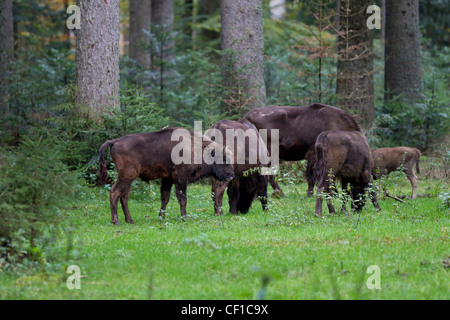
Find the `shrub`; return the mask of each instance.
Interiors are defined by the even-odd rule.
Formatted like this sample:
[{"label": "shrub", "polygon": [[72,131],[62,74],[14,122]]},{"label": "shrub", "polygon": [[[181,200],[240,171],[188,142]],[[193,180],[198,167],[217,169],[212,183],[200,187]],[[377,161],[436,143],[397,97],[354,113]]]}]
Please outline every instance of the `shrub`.
[{"label": "shrub", "polygon": [[106,131],[106,135],[110,138],[117,138],[126,135],[135,133],[157,131],[170,124],[169,118],[164,115],[164,110],[157,107],[155,103],[150,102],[150,99],[145,97],[141,89],[131,85],[127,85],[121,92],[120,101],[120,107],[112,109],[102,115],[103,122],[103,126]]},{"label": "shrub", "polygon": [[3,258],[18,255],[31,254],[37,252],[35,241],[40,235],[41,229],[44,225],[56,225],[62,220],[57,211],[66,206],[70,201],[75,180],[74,174],[70,173],[63,161],[63,156],[59,147],[60,142],[54,136],[42,133],[22,137],[20,144],[16,149],[0,149],[0,245]]}]

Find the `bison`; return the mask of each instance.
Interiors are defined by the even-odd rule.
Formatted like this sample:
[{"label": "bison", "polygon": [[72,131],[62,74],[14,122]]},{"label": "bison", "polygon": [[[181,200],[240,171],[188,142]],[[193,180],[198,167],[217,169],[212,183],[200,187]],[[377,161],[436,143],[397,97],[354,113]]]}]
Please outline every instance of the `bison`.
[{"label": "bison", "polygon": [[[110,190],[110,202],[112,223],[119,225],[117,212],[118,200],[120,199],[126,222],[134,223],[128,208],[128,199],[132,181],[139,177],[146,182],[152,180],[161,179],[161,209],[159,215],[164,217],[166,206],[170,198],[171,187],[175,184],[176,195],[179,203],[182,217],[186,217],[186,190],[188,184],[204,177],[212,176],[221,181],[231,181],[234,176],[234,169],[227,159],[232,156],[229,150],[220,146],[203,135],[181,128],[168,128],[157,132],[133,134],[105,142],[100,149],[100,169],[101,181],[104,185],[107,180],[107,172],[104,154],[106,148],[111,147],[110,153],[119,177]],[[223,161],[206,162],[206,155],[216,157],[216,150],[222,151]],[[175,154],[188,161],[174,161],[174,151],[179,149],[179,154]],[[183,133],[179,135],[174,139],[174,133]],[[195,148],[197,142],[198,148]]]},{"label": "bison", "polygon": [[[362,132],[360,125],[347,111],[331,106],[320,104],[312,104],[304,107],[282,106],[271,106],[256,108],[250,111],[245,118],[250,122],[255,125],[257,129],[279,129],[279,156],[281,160],[290,161],[296,161],[306,159],[308,153],[306,177],[308,184],[308,190],[307,195],[312,197],[315,181],[313,170],[315,155],[314,145],[318,135],[322,132],[332,130],[353,131]],[[282,192],[278,185],[272,177],[269,181],[276,192]],[[267,145],[270,145],[271,132],[268,130]]]},{"label": "bison", "polygon": [[[212,179],[212,194],[214,202],[215,214],[218,215],[222,214],[222,203],[224,192],[226,188],[229,199],[230,212],[234,214],[238,212],[243,213],[247,213],[253,201],[257,197],[260,199],[263,209],[266,210],[267,204],[267,177],[259,171],[261,164],[259,153],[268,154],[266,146],[264,142],[261,138],[255,126],[246,120],[243,119],[238,121],[226,120],[222,120],[214,124],[209,131],[212,135],[217,133],[221,136],[223,145],[225,145],[232,140],[233,147],[228,145],[233,154],[234,178],[229,183]],[[213,141],[213,136],[210,137]]]},{"label": "bison", "polygon": [[[330,196],[330,183],[335,179],[340,180],[343,187],[353,200],[352,207],[357,210],[361,210],[365,203],[362,197],[373,181],[371,174],[373,163],[367,141],[364,135],[360,132],[353,132],[347,131],[333,130],[321,133],[317,138],[315,145],[315,151],[317,158],[317,162],[315,163],[314,172],[317,183],[317,193],[315,214],[317,216],[321,215],[322,207],[322,191]],[[381,210],[376,199],[376,193],[370,190],[371,199],[376,209]],[[331,200],[327,197],[327,204],[330,213],[335,213]],[[345,200],[341,210],[345,212]],[[350,189],[346,188],[349,183]]]},{"label": "bison", "polygon": [[412,188],[412,198],[416,198],[417,186],[417,177],[414,172],[413,167],[416,166],[416,171],[420,174],[419,162],[421,154],[420,150],[416,148],[404,147],[396,147],[394,148],[384,148],[373,150],[371,152],[374,163],[372,174],[375,180],[379,180],[382,176],[387,175],[391,172],[402,168],[408,179],[410,180]]}]

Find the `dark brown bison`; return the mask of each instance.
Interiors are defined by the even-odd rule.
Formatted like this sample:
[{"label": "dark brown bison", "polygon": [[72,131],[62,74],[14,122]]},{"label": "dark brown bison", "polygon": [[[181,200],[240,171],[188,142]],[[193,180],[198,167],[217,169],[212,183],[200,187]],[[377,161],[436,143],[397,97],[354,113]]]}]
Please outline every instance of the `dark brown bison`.
[{"label": "dark brown bison", "polygon": [[259,197],[264,211],[266,209],[267,201],[267,177],[260,174],[259,168],[262,166],[259,155],[259,151],[268,156],[267,149],[255,126],[243,118],[241,121],[222,120],[214,124],[210,129],[211,139],[217,141],[214,136],[217,132],[222,139],[222,144],[227,146],[233,154],[234,178],[229,183],[212,179],[212,194],[214,202],[215,214],[218,215],[222,214],[222,202],[225,189],[227,189],[229,200],[230,212],[234,214],[238,212],[243,213],[247,213],[254,199]]},{"label": "dark brown bison", "polygon": [[[312,196],[315,181],[313,170],[315,155],[314,145],[318,135],[322,132],[332,130],[355,131],[362,132],[360,125],[348,112],[338,108],[321,104],[312,104],[312,105],[300,107],[286,106],[270,106],[253,109],[246,115],[246,119],[255,125],[257,129],[268,129],[267,145],[269,146],[271,142],[271,138],[270,129],[279,129],[279,156],[281,160],[290,161],[304,160],[308,153],[306,174],[306,178],[308,182],[308,196]],[[276,192],[280,192],[281,190],[272,177],[269,181]]]},{"label": "dark brown bison", "polygon": [[[186,216],[186,190],[189,183],[204,177],[212,176],[222,181],[230,181],[234,176],[234,167],[230,164],[226,164],[226,157],[231,157],[231,152],[204,136],[182,128],[168,128],[157,132],[149,133],[132,134],[118,139],[107,141],[100,147],[100,165],[101,181],[106,184],[107,176],[107,171],[103,153],[107,147],[112,147],[110,152],[118,174],[118,179],[111,188],[110,195],[110,203],[112,220],[113,224],[119,225],[117,211],[118,201],[120,199],[126,222],[134,223],[128,208],[128,199],[132,181],[138,177],[147,182],[151,180],[161,179],[161,205],[160,216],[164,216],[166,207],[170,197],[171,187],[175,184],[176,195],[179,203],[182,216]],[[208,165],[205,161],[207,156],[216,157],[216,150],[220,150],[223,157],[222,165],[215,161]]]},{"label": "dark brown bison", "polygon": [[[352,207],[357,210],[361,210],[366,202],[362,197],[370,186],[372,182],[372,178],[371,174],[373,163],[367,141],[364,135],[360,132],[353,132],[347,131],[334,130],[321,133],[318,137],[315,146],[317,160],[314,171],[317,184],[317,194],[315,215],[321,215],[322,207],[322,199],[321,195],[323,192],[328,195],[327,202],[328,208],[330,213],[336,213],[330,199],[330,183],[334,180],[340,180],[343,188],[350,196],[352,200]],[[370,191],[371,199],[376,209],[381,210],[376,199],[376,192]],[[342,209],[345,213],[345,200]]]},{"label": "dark brown bison", "polygon": [[396,147],[394,148],[383,148],[372,151],[372,158],[374,162],[374,166],[372,172],[374,179],[378,179],[385,175],[389,175],[390,172],[398,170],[402,168],[408,179],[410,180],[412,188],[412,198],[416,198],[417,188],[417,177],[414,172],[413,167],[416,166],[417,173],[420,174],[419,159],[420,161],[421,152],[417,148],[403,147]]}]

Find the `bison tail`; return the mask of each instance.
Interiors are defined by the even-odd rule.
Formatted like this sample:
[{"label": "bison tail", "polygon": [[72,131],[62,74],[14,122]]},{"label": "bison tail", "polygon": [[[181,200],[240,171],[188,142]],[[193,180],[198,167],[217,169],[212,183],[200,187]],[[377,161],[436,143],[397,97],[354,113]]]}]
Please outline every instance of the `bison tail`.
[{"label": "bison tail", "polygon": [[104,157],[104,153],[105,149],[111,146],[115,143],[115,140],[108,140],[100,147],[99,154],[99,162],[100,180],[100,184],[103,186],[107,183],[108,175],[106,164]]},{"label": "bison tail", "polygon": [[420,151],[419,151],[416,157],[416,170],[419,175],[420,173],[420,165],[419,167],[420,158],[421,154]]},{"label": "bison tail", "polygon": [[324,164],[324,144],[323,144],[326,137],[326,133],[321,133],[316,140],[315,147],[316,160],[314,164],[311,163],[312,167],[312,171],[314,178],[316,181],[316,183],[321,179],[323,174],[327,174],[328,173],[323,170],[326,170]]}]

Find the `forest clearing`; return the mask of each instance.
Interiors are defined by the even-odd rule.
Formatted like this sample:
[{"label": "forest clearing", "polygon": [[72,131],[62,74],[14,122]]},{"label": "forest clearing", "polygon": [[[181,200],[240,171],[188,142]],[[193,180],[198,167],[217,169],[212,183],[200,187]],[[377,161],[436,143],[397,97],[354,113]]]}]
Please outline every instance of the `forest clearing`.
[{"label": "forest clearing", "polygon": [[[450,94],[450,7],[447,0],[112,0],[108,1],[26,0],[1,0],[0,13],[0,300],[243,300],[450,300]],[[193,311],[176,307],[175,314]]]}]

